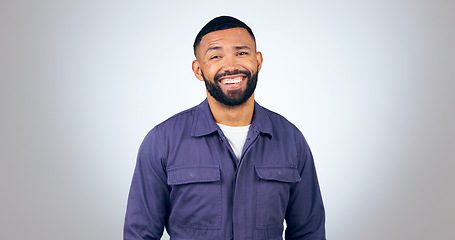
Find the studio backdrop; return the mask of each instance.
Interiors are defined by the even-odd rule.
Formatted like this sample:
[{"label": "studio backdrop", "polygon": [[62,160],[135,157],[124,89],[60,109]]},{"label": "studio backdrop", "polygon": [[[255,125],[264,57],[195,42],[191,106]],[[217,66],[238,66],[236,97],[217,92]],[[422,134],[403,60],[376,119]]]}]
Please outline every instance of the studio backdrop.
[{"label": "studio backdrop", "polygon": [[327,237],[332,240],[403,240],[452,239],[455,220],[455,47],[455,2],[440,0],[248,1],[129,1],[75,0],[63,1],[1,0],[0,8],[0,239],[18,240],[27,239],[58,240],[121,239],[128,194],[139,145],[149,130],[172,115],[200,103],[206,96],[204,84],[196,79],[190,69],[193,59],[192,44],[197,33],[206,22],[219,15],[230,15],[245,21],[253,30],[264,59],[255,96],[261,105],[286,117],[302,131],[312,149],[325,205]]}]

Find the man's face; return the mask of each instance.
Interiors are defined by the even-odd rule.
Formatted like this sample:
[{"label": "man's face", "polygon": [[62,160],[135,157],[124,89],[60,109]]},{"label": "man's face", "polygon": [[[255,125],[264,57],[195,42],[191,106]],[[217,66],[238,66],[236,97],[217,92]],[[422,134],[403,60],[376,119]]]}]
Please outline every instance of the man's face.
[{"label": "man's face", "polygon": [[193,63],[193,70],[197,78],[205,82],[207,90],[212,97],[219,102],[227,106],[237,106],[242,104],[250,98],[254,92],[257,81],[257,76],[262,64],[262,56],[260,52],[256,52],[255,42],[246,29],[240,28],[233,28],[209,33],[203,37],[199,45],[196,50],[196,59]]}]

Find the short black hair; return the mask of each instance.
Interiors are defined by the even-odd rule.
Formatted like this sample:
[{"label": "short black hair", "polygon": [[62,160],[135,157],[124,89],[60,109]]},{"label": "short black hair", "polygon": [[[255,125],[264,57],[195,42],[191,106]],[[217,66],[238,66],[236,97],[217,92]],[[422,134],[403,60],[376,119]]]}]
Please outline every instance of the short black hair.
[{"label": "short black hair", "polygon": [[196,49],[200,42],[203,37],[204,36],[209,33],[216,31],[234,28],[240,27],[246,29],[253,39],[255,42],[255,38],[253,33],[251,29],[243,22],[238,19],[235,18],[230,16],[220,16],[213,19],[204,26],[197,35],[194,42],[193,46],[194,54],[196,54]]}]

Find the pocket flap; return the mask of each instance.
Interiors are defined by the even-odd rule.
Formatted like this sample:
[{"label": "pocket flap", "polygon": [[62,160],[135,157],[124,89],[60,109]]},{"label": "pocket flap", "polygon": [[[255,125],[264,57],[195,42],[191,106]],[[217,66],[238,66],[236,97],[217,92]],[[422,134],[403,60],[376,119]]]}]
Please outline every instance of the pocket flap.
[{"label": "pocket flap", "polygon": [[220,166],[189,166],[187,167],[182,167],[170,169],[168,171],[168,185],[175,185],[192,183],[201,182],[214,182],[220,180]]},{"label": "pocket flap", "polygon": [[288,166],[255,166],[255,168],[256,172],[259,177],[260,178],[264,180],[268,180],[284,182],[299,182],[301,179],[298,171],[296,167]]}]

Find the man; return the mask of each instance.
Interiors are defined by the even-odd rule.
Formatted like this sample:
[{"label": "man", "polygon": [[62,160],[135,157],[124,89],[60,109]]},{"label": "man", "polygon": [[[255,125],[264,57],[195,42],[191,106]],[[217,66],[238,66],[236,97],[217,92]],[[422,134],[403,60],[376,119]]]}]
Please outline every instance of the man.
[{"label": "man", "polygon": [[193,239],[230,239],[241,240],[252,239],[271,240],[282,239],[284,219],[286,222],[285,239],[325,239],[325,216],[313,160],[310,150],[301,132],[284,118],[258,105],[254,100],[254,92],[263,59],[261,53],[257,51],[254,35],[249,27],[237,19],[225,15],[212,20],[199,32],[193,45],[196,58],[192,65],[195,76],[206,84],[208,98],[197,106],[176,115],[153,128],[145,138],[140,148],[130,191],[125,221],[124,240],[160,239],[165,226],[172,240]]}]

